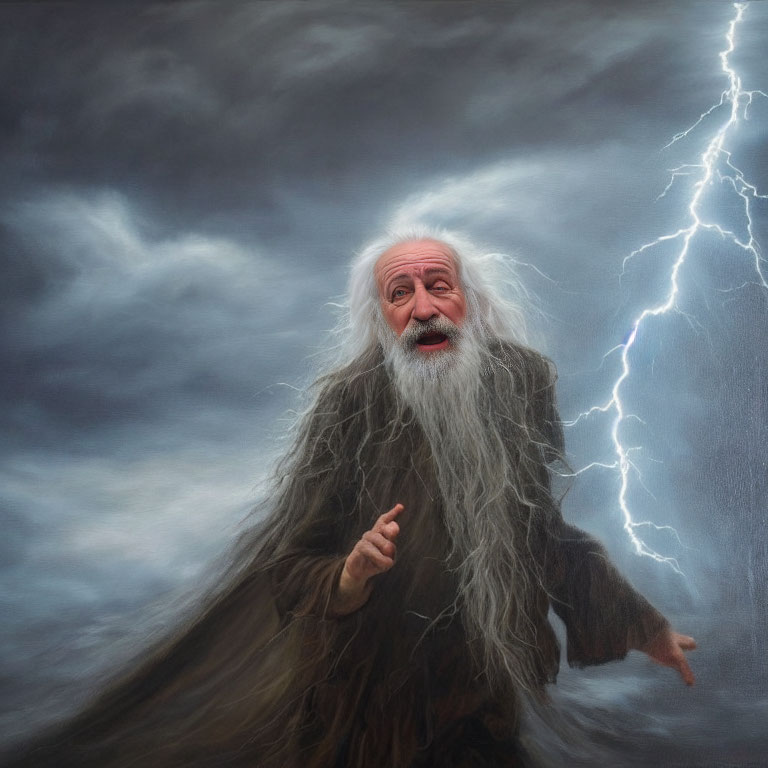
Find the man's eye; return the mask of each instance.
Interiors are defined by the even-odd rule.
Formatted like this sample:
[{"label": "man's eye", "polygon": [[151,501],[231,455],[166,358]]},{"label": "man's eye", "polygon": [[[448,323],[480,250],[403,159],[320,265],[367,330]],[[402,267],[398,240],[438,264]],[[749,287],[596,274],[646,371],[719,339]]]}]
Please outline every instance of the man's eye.
[{"label": "man's eye", "polygon": [[407,292],[404,288],[394,289],[392,296],[393,301],[394,300],[402,298],[406,296]]}]

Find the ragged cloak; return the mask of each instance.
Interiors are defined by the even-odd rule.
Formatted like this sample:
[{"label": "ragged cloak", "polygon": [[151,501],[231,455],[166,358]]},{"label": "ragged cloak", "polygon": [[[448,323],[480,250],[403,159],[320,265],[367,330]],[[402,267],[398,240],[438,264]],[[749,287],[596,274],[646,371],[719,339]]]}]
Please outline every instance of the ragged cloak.
[{"label": "ragged cloak", "polygon": [[[431,765],[527,765],[518,737],[519,693],[506,680],[492,679],[482,661],[482,638],[467,629],[457,584],[457,558],[442,521],[442,502],[433,456],[416,419],[401,407],[379,351],[319,380],[316,399],[299,426],[293,447],[278,468],[269,515],[240,541],[230,576],[201,610],[130,673],[115,682],[76,718],[30,747],[17,766],[105,766],[312,768],[403,768]],[[532,509],[509,501],[509,511],[525,538],[526,589],[518,597],[529,619],[530,635],[521,638],[527,674],[535,693],[556,679],[560,650],[547,616],[550,605],[566,625],[569,664],[597,664],[622,657],[666,626],[666,620],[616,572],[600,543],[564,521],[549,489],[548,465],[563,456],[551,365],[535,351],[505,344],[496,350],[483,382],[506,397],[509,460],[528,468],[520,480],[537,500]],[[363,532],[397,501],[405,505],[395,568],[377,577],[368,603],[347,617],[334,612],[335,589],[345,558]]]}]

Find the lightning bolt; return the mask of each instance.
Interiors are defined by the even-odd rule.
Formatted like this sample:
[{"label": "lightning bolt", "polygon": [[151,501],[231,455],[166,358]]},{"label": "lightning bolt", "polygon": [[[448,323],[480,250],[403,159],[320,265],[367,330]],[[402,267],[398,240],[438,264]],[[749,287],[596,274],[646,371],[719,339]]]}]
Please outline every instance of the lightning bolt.
[{"label": "lightning bolt", "polygon": [[[742,21],[748,3],[738,2],[733,5],[735,12],[725,35],[726,47],[719,54],[722,71],[728,83],[719,100],[702,113],[691,126],[673,136],[664,149],[668,149],[689,136],[693,131],[714,121],[725,111],[727,116],[710,138],[698,162],[690,163],[671,169],[669,182],[658,198],[662,199],[681,177],[695,177],[687,209],[688,222],[675,231],[662,235],[638,248],[625,257],[622,264],[622,276],[630,260],[664,243],[679,242],[679,250],[670,270],[666,295],[658,304],[644,308],[634,319],[623,343],[610,350],[604,357],[619,352],[621,362],[620,373],[612,385],[610,398],[602,404],[593,406],[565,426],[572,426],[594,414],[612,414],[611,437],[616,458],[614,463],[594,462],[578,472],[600,467],[618,472],[620,479],[618,501],[625,529],[636,553],[666,564],[682,575],[677,558],[661,555],[645,543],[639,534],[641,527],[669,531],[679,539],[673,527],[633,519],[627,500],[631,474],[635,472],[642,483],[640,472],[630,457],[638,447],[626,447],[621,435],[622,426],[628,419],[637,417],[627,412],[621,393],[624,384],[632,374],[631,359],[640,329],[651,319],[672,313],[684,314],[677,304],[681,274],[691,253],[691,247],[697,235],[705,231],[714,232],[740,248],[753,264],[755,277],[732,290],[738,290],[750,284],[768,289],[759,248],[753,229],[752,204],[757,199],[767,199],[734,163],[727,146],[740,121],[748,118],[749,108],[757,97],[768,97],[762,90],[744,90],[740,77],[729,61],[735,47],[736,28]],[[726,185],[738,199],[746,225],[746,236],[741,238],[736,233],[706,218],[702,212],[702,204],[708,192],[716,184]]]}]

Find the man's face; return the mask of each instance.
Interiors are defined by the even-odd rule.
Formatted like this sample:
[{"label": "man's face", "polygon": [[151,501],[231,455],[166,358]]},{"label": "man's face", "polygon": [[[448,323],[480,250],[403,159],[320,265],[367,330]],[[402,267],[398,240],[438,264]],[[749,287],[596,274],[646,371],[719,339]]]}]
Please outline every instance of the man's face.
[{"label": "man's face", "polygon": [[[438,241],[427,239],[397,244],[385,252],[376,264],[375,271],[383,317],[398,339],[408,329],[408,334],[415,333],[415,348],[426,354],[447,349],[452,345],[450,334],[440,332],[463,323],[466,313],[466,303],[453,254],[447,245]],[[432,329],[422,330],[431,321]]]}]

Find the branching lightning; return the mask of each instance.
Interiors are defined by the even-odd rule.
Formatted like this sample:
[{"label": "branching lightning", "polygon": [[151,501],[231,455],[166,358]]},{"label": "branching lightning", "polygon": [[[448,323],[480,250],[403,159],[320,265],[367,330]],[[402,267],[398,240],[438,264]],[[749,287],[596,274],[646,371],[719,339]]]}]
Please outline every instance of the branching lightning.
[{"label": "branching lightning", "polygon": [[[613,384],[610,398],[602,404],[593,406],[565,426],[571,426],[586,418],[599,413],[612,414],[611,437],[616,457],[615,462],[594,462],[578,472],[598,467],[614,470],[621,476],[618,500],[625,529],[637,553],[668,565],[681,574],[677,558],[661,555],[645,543],[639,534],[640,527],[668,531],[678,538],[677,533],[672,527],[634,519],[627,501],[631,473],[640,474],[630,455],[638,447],[626,447],[621,435],[622,424],[634,415],[628,413],[621,395],[622,387],[632,373],[631,363],[632,351],[642,326],[650,319],[671,313],[684,314],[678,306],[679,283],[694,240],[702,231],[712,231],[739,247],[754,266],[754,279],[728,291],[736,291],[751,283],[768,289],[759,248],[753,232],[752,203],[759,198],[766,199],[733,162],[727,143],[741,120],[748,118],[749,108],[756,97],[768,97],[762,90],[744,90],[740,77],[728,59],[735,49],[735,35],[748,4],[739,1],[734,5],[735,13],[726,32],[726,48],[719,54],[722,71],[728,83],[719,100],[701,114],[691,126],[673,136],[664,149],[668,149],[691,134],[695,130],[716,120],[724,110],[728,116],[713,134],[698,162],[685,164],[672,169],[669,182],[658,198],[663,198],[679,178],[695,176],[687,209],[689,222],[672,233],[664,234],[638,248],[623,259],[622,276],[630,260],[664,243],[679,242],[679,250],[669,273],[667,294],[658,304],[644,308],[635,318],[623,343],[610,350],[605,357],[618,352],[621,359],[620,373]],[[746,224],[746,237],[742,238],[715,222],[706,220],[701,210],[707,192],[717,183],[727,185],[740,200]]]}]

